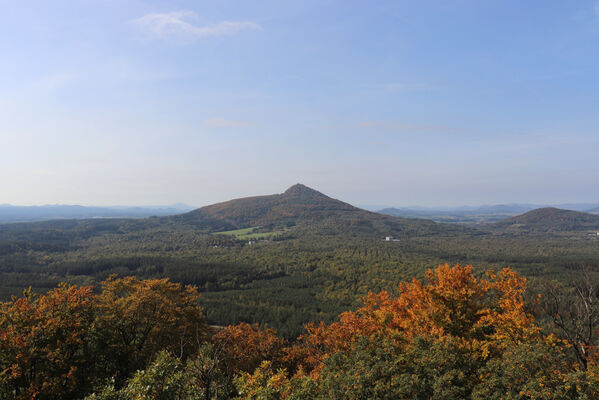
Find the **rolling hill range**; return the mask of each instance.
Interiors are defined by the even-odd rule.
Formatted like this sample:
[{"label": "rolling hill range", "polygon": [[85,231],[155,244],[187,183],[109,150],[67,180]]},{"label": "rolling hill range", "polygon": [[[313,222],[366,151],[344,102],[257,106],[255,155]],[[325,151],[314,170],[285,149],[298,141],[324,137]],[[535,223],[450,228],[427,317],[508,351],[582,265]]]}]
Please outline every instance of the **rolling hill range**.
[{"label": "rolling hill range", "polygon": [[243,229],[253,230],[266,236],[284,233],[288,236],[296,237],[310,235],[333,235],[377,237],[394,236],[398,237],[440,235],[450,235],[467,232],[469,228],[448,224],[437,223],[430,220],[389,216],[361,209],[344,202],[329,197],[315,190],[301,184],[296,184],[280,194],[241,198],[211,205],[178,215],[137,219],[120,218],[62,219],[25,223],[17,223],[0,225],[0,240],[12,240],[18,237],[20,242],[35,243],[46,238],[61,238],[51,242],[71,243],[75,241],[109,234],[114,235],[129,235],[141,232],[184,232],[191,231],[200,234],[218,234]]},{"label": "rolling hill range", "polygon": [[564,232],[595,231],[599,232],[599,216],[588,213],[548,207],[534,210],[528,212],[514,217],[508,218],[492,225],[494,229],[501,230],[523,231],[523,230],[539,232]]},{"label": "rolling hill range", "polygon": [[[512,267],[527,276],[563,276],[573,266],[584,264],[599,268],[599,240],[580,230],[563,235],[560,229],[590,229],[599,217],[577,212],[536,210],[511,219],[509,223],[471,226],[438,223],[428,220],[396,217],[363,210],[299,184],[279,194],[238,199],[200,208],[180,215],[137,219],[74,219],[0,225],[0,299],[7,299],[30,286],[39,291],[45,291],[64,281],[81,285],[95,284],[115,274],[121,276],[134,275],[140,278],[168,277],[172,280],[197,286],[202,293],[201,301],[210,324],[225,325],[241,321],[258,323],[276,328],[285,336],[293,337],[300,333],[303,325],[310,321],[329,321],[341,312],[359,303],[361,298],[370,291],[395,290],[399,281],[422,276],[427,269],[442,263],[472,264],[481,269]],[[399,241],[384,241],[384,236],[395,236]]]},{"label": "rolling hill range", "polygon": [[390,208],[380,209],[379,213],[401,217],[429,219],[436,222],[449,223],[472,224],[481,224],[494,222],[529,211],[535,208],[531,205],[521,205],[516,204],[512,205],[503,205],[472,207],[467,207],[452,209],[403,208]]},{"label": "rolling hill range", "polygon": [[395,217],[361,209],[339,200],[334,199],[304,185],[296,184],[279,194],[241,198],[207,206],[178,215],[137,219],[118,218],[62,219],[37,222],[0,225],[0,238],[9,238],[19,232],[20,237],[25,238],[33,232],[38,237],[45,232],[55,235],[59,231],[61,236],[72,234],[78,237],[83,236],[87,238],[105,234],[125,234],[149,230],[178,231],[192,231],[205,234],[212,234],[248,228],[264,233],[271,232],[279,232],[292,233],[296,236],[313,234],[356,235],[376,237],[393,236],[420,236],[462,233],[468,231],[468,228],[449,224],[438,223],[424,219]]},{"label": "rolling hill range", "polygon": [[401,217],[429,219],[436,222],[449,223],[472,224],[482,225],[501,221],[536,209],[549,208],[555,208],[582,212],[594,214],[599,214],[599,207],[593,204],[587,203],[569,203],[567,204],[549,205],[527,204],[504,204],[480,206],[476,207],[466,206],[451,208],[402,207],[400,208],[385,208],[378,211],[379,213]]},{"label": "rolling hill range", "polygon": [[0,223],[27,222],[45,221],[59,219],[80,219],[103,218],[145,218],[151,216],[163,216],[179,214],[193,208],[183,204],[178,204],[170,206],[149,206],[139,207],[125,206],[99,207],[72,205],[18,206],[4,204],[0,204]]}]

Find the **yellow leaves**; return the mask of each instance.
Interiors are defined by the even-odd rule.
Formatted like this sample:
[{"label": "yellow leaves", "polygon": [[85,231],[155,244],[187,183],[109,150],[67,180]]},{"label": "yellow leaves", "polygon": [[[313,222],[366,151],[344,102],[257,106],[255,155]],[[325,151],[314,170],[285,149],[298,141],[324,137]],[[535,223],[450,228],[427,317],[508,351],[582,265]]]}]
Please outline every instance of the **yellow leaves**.
[{"label": "yellow leaves", "polygon": [[141,368],[158,350],[167,349],[184,356],[196,349],[205,338],[208,330],[203,318],[203,312],[198,303],[200,295],[196,288],[190,287],[182,288],[180,284],[171,282],[167,279],[138,280],[134,277],[117,278],[113,276],[102,283],[102,293],[98,296],[99,316],[95,326],[105,336],[112,353],[127,355],[127,370]]},{"label": "yellow leaves", "polygon": [[46,294],[39,296],[26,289],[24,296],[0,305],[0,379],[6,384],[11,386],[19,399],[30,399],[34,392],[45,398],[58,398],[57,392],[68,398],[79,398],[84,389],[94,377],[90,370],[97,374],[95,360],[101,358],[104,368],[113,368],[105,374],[126,375],[135,370],[144,367],[159,349],[168,349],[184,356],[199,346],[205,338],[207,330],[198,302],[199,294],[195,288],[181,286],[164,279],[141,281],[133,277],[121,278],[112,277],[103,283],[103,292],[99,295],[95,294],[92,287],[77,287],[63,283]]},{"label": "yellow leaves", "polygon": [[3,350],[1,370],[3,375],[8,375],[8,381],[17,383],[19,398],[30,398],[31,393],[55,394],[66,388],[76,388],[78,384],[77,366],[81,361],[78,357],[82,353],[83,345],[88,339],[90,328],[93,322],[95,306],[93,302],[95,298],[91,287],[78,287],[62,284],[43,296],[35,296],[31,290],[24,291],[24,297],[3,304],[0,314],[0,346]]},{"label": "yellow leaves", "polygon": [[514,342],[538,333],[533,317],[525,312],[524,299],[526,280],[507,268],[497,272],[489,271],[484,279],[474,276],[472,266],[451,266],[445,264],[426,272],[426,283],[416,279],[400,284],[397,297],[387,292],[371,293],[364,298],[364,306],[355,311],[346,312],[340,315],[339,322],[328,325],[307,325],[308,334],[302,340],[311,357],[309,363],[303,363],[305,367],[318,369],[316,360],[322,361],[335,352],[346,350],[363,337],[382,335],[395,341],[398,346],[418,336],[424,336],[438,340],[448,337],[461,338],[464,346],[477,351],[483,359],[489,357],[494,350],[508,341]]},{"label": "yellow leaves", "polygon": [[289,382],[285,370],[281,369],[274,371],[271,361],[263,361],[257,369],[252,373],[245,372],[239,375],[236,379],[236,384],[239,389],[240,398],[248,400],[253,399],[257,399],[286,398],[288,394],[286,388]]}]

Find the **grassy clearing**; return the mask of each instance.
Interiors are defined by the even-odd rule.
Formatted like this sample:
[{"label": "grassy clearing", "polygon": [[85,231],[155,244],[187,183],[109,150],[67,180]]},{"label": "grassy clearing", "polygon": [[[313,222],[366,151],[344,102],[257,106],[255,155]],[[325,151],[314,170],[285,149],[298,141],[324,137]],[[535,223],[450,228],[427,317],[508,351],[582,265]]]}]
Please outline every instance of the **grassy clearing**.
[{"label": "grassy clearing", "polygon": [[252,233],[254,229],[258,228],[260,227],[249,227],[251,228],[246,228],[234,230],[227,231],[215,232],[215,234],[229,235],[234,236],[243,236]]},{"label": "grassy clearing", "polygon": [[251,228],[246,228],[228,231],[217,232],[214,234],[226,235],[233,236],[238,239],[262,239],[267,238],[281,233],[284,231],[260,232],[255,232],[253,231],[261,227],[249,227]]}]

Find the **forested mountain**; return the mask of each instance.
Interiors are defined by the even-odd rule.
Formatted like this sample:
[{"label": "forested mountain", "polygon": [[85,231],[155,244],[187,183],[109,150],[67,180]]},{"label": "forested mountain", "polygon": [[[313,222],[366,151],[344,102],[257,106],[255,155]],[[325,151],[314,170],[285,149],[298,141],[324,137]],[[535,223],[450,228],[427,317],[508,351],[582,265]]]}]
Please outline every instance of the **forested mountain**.
[{"label": "forested mountain", "polygon": [[[489,393],[505,393],[505,384],[519,391],[524,383],[486,377],[520,373],[519,364],[536,365],[534,357],[552,355],[553,345],[532,354],[512,344],[492,354],[469,352],[484,341],[493,346],[503,343],[502,327],[531,320],[522,312],[524,280],[510,278],[508,285],[477,281],[486,269],[500,270],[507,266],[528,278],[533,289],[548,279],[567,281],[580,276],[580,265],[590,271],[599,270],[599,237],[587,234],[599,216],[558,209],[535,210],[500,223],[472,227],[384,215],[363,210],[297,184],[281,194],[233,200],[174,216],[139,219],[76,219],[0,225],[0,298],[8,301],[0,314],[1,345],[10,350],[0,358],[1,367],[15,370],[0,379],[0,393],[19,394],[18,399],[28,399],[28,389],[48,393],[70,393],[65,399],[101,390],[94,399],[133,399],[162,379],[180,379],[194,391],[209,388],[227,396],[256,390],[256,396],[282,388],[302,399],[348,398],[362,362],[368,370],[389,371],[408,379],[418,378],[430,382],[416,387],[408,381],[393,388],[382,388],[377,382],[388,382],[386,377],[360,380],[360,389],[375,385],[382,392],[357,392],[356,398],[376,398],[381,393],[446,398],[441,379],[431,378],[439,368],[452,375],[466,363],[474,362],[462,381],[451,383],[460,390],[488,398]],[[549,384],[564,390],[581,370],[571,353],[567,366],[558,363],[567,358],[561,353],[542,372],[560,370],[560,380]],[[503,316],[517,319],[505,321],[499,313],[504,303],[496,298],[495,312],[486,308],[486,295],[496,296],[498,290],[517,294],[517,307]],[[415,300],[414,310],[425,313],[423,321],[440,321],[440,326],[425,326],[395,343],[397,325],[404,334],[417,327],[404,310]],[[419,283],[397,285],[401,282],[424,277],[426,269],[445,263],[473,264],[469,269],[441,267],[437,276],[428,275],[425,293]],[[451,314],[445,307],[456,304],[466,310],[482,309],[468,315],[455,311],[460,323],[444,322]],[[465,337],[477,346],[443,348],[450,339],[462,344]],[[202,324],[197,337],[185,319],[190,315]],[[465,359],[448,365],[447,358],[466,349]],[[294,386],[307,383],[316,392],[309,394]],[[339,314],[358,306],[373,291],[359,311]],[[278,330],[280,338],[269,329],[262,331],[248,323]],[[472,302],[461,303],[463,294],[473,293]],[[281,379],[281,387],[269,387],[270,379]],[[278,373],[262,361],[288,370]],[[68,372],[72,377],[67,386],[61,377]],[[162,278],[196,289],[173,286]],[[68,342],[63,341],[64,331],[73,333]],[[539,315],[542,327],[550,314]],[[572,348],[560,345],[559,352],[568,352]],[[63,280],[78,287],[59,286]],[[221,331],[208,328],[231,325]],[[520,353],[533,358],[520,360]],[[386,241],[385,235],[400,239]],[[527,346],[538,342],[533,336]]]},{"label": "forested mountain", "polygon": [[290,230],[300,236],[312,233],[327,234],[357,234],[370,236],[448,234],[466,231],[463,228],[422,219],[393,217],[361,209],[344,202],[329,197],[315,190],[301,184],[296,184],[281,194],[259,196],[236,199],[204,207],[182,214],[157,218],[134,219],[107,219],[55,220],[26,224],[0,225],[0,237],[12,238],[17,231],[25,238],[34,233],[54,230],[62,235],[90,236],[106,233],[126,233],[150,229],[191,230],[203,233],[218,233],[245,228],[252,228],[259,232],[290,233]]},{"label": "forested mountain", "polygon": [[[481,225],[505,220],[536,209],[547,208],[547,205],[525,204],[503,204],[474,207],[466,206],[451,208],[435,208],[417,207],[383,208],[377,212],[384,214],[409,218],[419,218],[432,220],[436,222],[448,223],[475,224]],[[583,203],[571,203],[569,204],[561,204],[550,207],[582,212],[593,213],[599,213],[599,207],[593,204]]]},{"label": "forested mountain", "polygon": [[463,216],[471,215],[512,214],[519,214],[530,211],[539,207],[529,204],[507,204],[503,205],[494,205],[474,207],[438,208],[422,208],[402,207],[398,208],[392,207],[383,209],[379,211],[380,213],[399,216],[416,215],[435,215],[435,214]]},{"label": "forested mountain", "polygon": [[329,197],[315,190],[301,184],[296,184],[281,194],[243,198],[207,206],[190,212],[164,219],[170,222],[192,227],[201,231],[212,232],[254,227],[264,230],[278,230],[295,227],[301,228],[303,232],[312,231],[338,233],[343,230],[347,235],[351,233],[377,235],[426,234],[449,232],[455,232],[458,228],[447,225],[439,225],[427,220],[410,219],[393,217],[360,209],[349,204]]},{"label": "forested mountain", "polygon": [[[239,199],[213,205],[175,216],[134,219],[101,219],[61,220],[0,225],[0,298],[7,299],[28,287],[44,292],[65,281],[82,285],[96,284],[114,274],[121,276],[133,275],[144,279],[168,277],[174,281],[197,286],[202,294],[201,299],[209,324],[224,325],[243,321],[277,328],[286,338],[300,334],[303,325],[310,321],[330,321],[340,312],[359,303],[362,296],[373,290],[392,290],[400,280],[421,277],[426,269],[445,262],[473,264],[476,269],[510,266],[525,276],[551,276],[561,278],[568,269],[581,264],[599,267],[599,249],[596,236],[592,237],[585,231],[532,231],[497,225],[471,227],[417,219],[393,217],[363,210],[301,185],[295,185],[280,194]],[[385,241],[385,236],[392,236],[399,240]],[[579,226],[566,225],[565,230]]]},{"label": "forested mountain", "polygon": [[497,229],[526,230],[533,231],[549,232],[553,231],[557,232],[576,231],[599,231],[599,216],[587,213],[548,207],[534,210],[518,216],[513,217],[497,223],[492,228]]},{"label": "forested mountain", "polygon": [[220,221],[229,228],[234,229],[251,226],[277,224],[283,225],[287,223],[292,224],[332,217],[341,218],[348,216],[364,216],[374,214],[357,208],[341,201],[329,197],[315,190],[300,184],[296,184],[281,194],[251,197],[237,199],[204,207],[176,217],[174,220],[201,226],[216,221]]},{"label": "forested mountain", "polygon": [[495,206],[467,207],[461,207],[453,209],[438,209],[416,208],[386,208],[379,211],[379,213],[401,217],[429,219],[438,222],[449,223],[472,224],[479,224],[499,221],[512,216],[535,209],[530,205],[497,205]]}]

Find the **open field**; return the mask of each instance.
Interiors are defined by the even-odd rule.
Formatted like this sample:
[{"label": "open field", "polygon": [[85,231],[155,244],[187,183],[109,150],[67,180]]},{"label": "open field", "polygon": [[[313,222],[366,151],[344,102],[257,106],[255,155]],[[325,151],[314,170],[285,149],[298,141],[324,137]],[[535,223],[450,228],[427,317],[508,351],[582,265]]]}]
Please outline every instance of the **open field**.
[{"label": "open field", "polygon": [[220,235],[234,236],[237,239],[265,239],[285,232],[282,230],[267,232],[254,232],[261,227],[250,227],[246,228],[228,231],[216,232],[213,234]]}]

